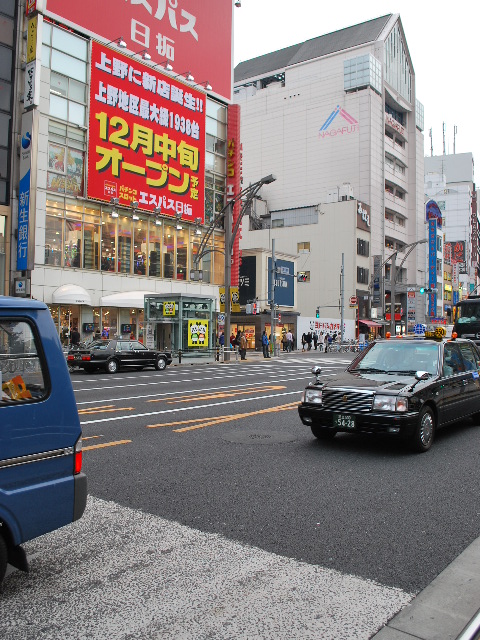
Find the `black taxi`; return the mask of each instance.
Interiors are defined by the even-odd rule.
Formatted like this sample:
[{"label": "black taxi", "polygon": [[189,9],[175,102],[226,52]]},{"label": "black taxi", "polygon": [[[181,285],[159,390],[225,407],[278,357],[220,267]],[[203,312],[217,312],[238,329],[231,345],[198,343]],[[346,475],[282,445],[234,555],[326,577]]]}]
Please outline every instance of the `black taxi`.
[{"label": "black taxi", "polygon": [[471,340],[457,339],[455,334],[447,341],[442,327],[426,331],[424,337],[406,337],[379,339],[353,360],[341,375],[323,376],[319,366],[312,367],[317,379],[305,389],[298,411],[303,424],[308,425],[317,439],[332,439],[338,432],[389,434],[408,442],[414,451],[425,452],[431,447],[437,428],[480,413],[480,351]]}]

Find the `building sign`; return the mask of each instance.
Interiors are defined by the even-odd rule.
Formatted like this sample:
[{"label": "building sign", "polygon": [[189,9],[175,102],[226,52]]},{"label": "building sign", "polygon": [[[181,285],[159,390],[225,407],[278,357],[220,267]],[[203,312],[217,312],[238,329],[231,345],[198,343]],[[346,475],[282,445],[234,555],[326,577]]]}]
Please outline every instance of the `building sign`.
[{"label": "building sign", "polygon": [[35,15],[28,20],[27,31],[27,53],[25,70],[24,91],[24,108],[27,109],[31,107],[39,105],[40,97],[40,64],[37,58],[37,42],[41,42],[41,27],[43,18],[39,15]]},{"label": "building sign", "polygon": [[[428,237],[429,255],[428,259],[429,269],[429,288],[436,288],[437,284],[437,221],[434,217],[428,220]],[[437,296],[435,292],[428,294],[428,317],[436,317]]]},{"label": "building sign", "polygon": [[16,267],[17,271],[27,270],[33,261],[33,256],[31,256],[29,251],[30,235],[30,213],[34,210],[31,201],[32,190],[31,187],[31,171],[32,147],[34,131],[34,111],[29,111],[22,114],[20,157],[20,174],[18,204],[17,262]]},{"label": "building sign", "polygon": [[114,197],[125,207],[137,200],[139,209],[152,212],[160,206],[162,215],[181,215],[182,219],[193,222],[199,218],[204,223],[205,123],[205,95],[190,86],[159,73],[128,57],[92,41],[92,55],[90,97],[88,178],[88,197],[108,202]]},{"label": "building sign", "polygon": [[111,42],[122,38],[131,52],[144,51],[150,55],[153,64],[169,61],[177,73],[190,72],[198,82],[209,82],[215,93],[229,101],[232,96],[232,49],[233,3],[225,0],[152,0],[102,0],[83,0],[79,2],[60,0],[47,0],[45,14],[61,22]]},{"label": "building sign", "polygon": [[[297,319],[297,334],[296,336],[297,344],[301,344],[301,338],[304,332],[305,333],[311,332],[319,335],[322,331],[324,335],[330,333],[332,336],[334,333],[341,334],[341,318],[323,318],[319,319],[308,317],[299,316]],[[344,340],[355,340],[355,330],[356,322],[352,319],[344,319]]]},{"label": "building sign", "polygon": [[405,133],[405,130],[403,126],[394,118],[389,113],[385,113],[385,123],[398,132],[402,135],[406,134]]},{"label": "building sign", "polygon": [[[359,130],[359,125],[358,121],[341,107],[338,105],[328,117],[319,130],[319,136],[320,138],[340,136],[351,134]],[[334,126],[333,124],[334,121],[339,114],[347,124],[342,124],[340,120],[340,126],[337,126],[339,122],[338,119]]]},{"label": "building sign", "polygon": [[383,308],[382,299],[383,299],[382,292],[382,288],[383,280],[381,272],[382,256],[380,255],[374,255],[374,264],[373,287],[373,295],[372,308]]},{"label": "building sign", "polygon": [[[294,306],[294,283],[295,279],[294,274],[294,264],[293,262],[276,259],[276,272],[274,276],[275,280],[275,291],[274,300],[275,304],[282,306]],[[268,261],[268,299],[272,300],[271,283],[272,260],[269,256]]]},{"label": "building sign", "polygon": [[242,256],[241,264],[240,268],[239,289],[240,304],[245,305],[252,302],[256,297],[256,256]]},{"label": "building sign", "polygon": [[173,301],[164,301],[163,304],[163,316],[175,316],[175,302]]},{"label": "building sign", "polygon": [[208,347],[209,342],[208,338],[208,334],[209,320],[194,319],[192,320],[188,320],[188,347]]},{"label": "building sign", "polygon": [[409,288],[407,291],[407,332],[412,333],[416,324],[416,292],[414,288]]},{"label": "building sign", "polygon": [[[231,311],[236,313],[240,312],[240,308],[239,287],[231,286],[230,289]],[[223,313],[225,312],[225,302],[226,298],[225,293],[225,287],[219,287],[220,305],[220,312]]]},{"label": "building sign", "polygon": [[[240,193],[242,180],[241,169],[240,117],[240,105],[228,105],[228,112],[227,139],[227,158],[226,195],[227,201],[233,198]],[[231,282],[235,285],[239,285],[240,255],[239,243],[241,226],[233,242],[231,273]],[[237,201],[233,206],[232,227],[234,229],[241,212],[241,202]]]},{"label": "building sign", "polygon": [[427,221],[431,219],[436,219],[438,228],[442,228],[442,214],[440,208],[434,200],[430,200],[426,205],[426,219]]},{"label": "building sign", "polygon": [[370,232],[370,206],[360,202],[358,202],[357,205],[357,225],[356,223],[357,228]]}]

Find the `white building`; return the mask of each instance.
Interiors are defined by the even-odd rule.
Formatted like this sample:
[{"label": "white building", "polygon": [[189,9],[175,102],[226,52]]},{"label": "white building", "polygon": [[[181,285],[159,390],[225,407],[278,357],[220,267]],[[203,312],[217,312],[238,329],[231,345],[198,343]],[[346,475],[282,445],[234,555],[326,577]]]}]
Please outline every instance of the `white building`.
[{"label": "white building", "polygon": [[[298,310],[302,315],[313,316],[316,306],[338,298],[339,262],[342,252],[347,256],[346,275],[350,293],[362,300],[374,294],[359,313],[366,319],[383,315],[385,308],[383,284],[388,298],[390,290],[390,262],[381,267],[381,278],[374,278],[374,262],[379,267],[392,253],[397,252],[397,267],[403,262],[405,247],[424,237],[423,148],[423,107],[416,99],[415,75],[400,17],[388,15],[298,44],[239,64],[235,70],[235,101],[240,104],[244,184],[258,180],[261,176],[273,173],[278,179],[268,188],[268,214],[265,223],[272,228],[270,232],[244,229],[241,248],[265,247],[269,236],[277,238],[286,253],[299,253],[299,270],[310,271],[310,280],[298,285]],[[397,273],[396,300],[398,312],[403,309],[402,323],[406,324],[406,289],[425,281],[425,245],[415,247]],[[369,223],[368,233],[350,220],[349,233],[339,219],[343,208],[326,209],[326,204],[352,200],[368,211]],[[299,243],[309,241],[310,257],[300,254]],[[423,320],[423,303],[417,299],[416,310]],[[298,213],[304,211],[311,220],[298,220]]]}]

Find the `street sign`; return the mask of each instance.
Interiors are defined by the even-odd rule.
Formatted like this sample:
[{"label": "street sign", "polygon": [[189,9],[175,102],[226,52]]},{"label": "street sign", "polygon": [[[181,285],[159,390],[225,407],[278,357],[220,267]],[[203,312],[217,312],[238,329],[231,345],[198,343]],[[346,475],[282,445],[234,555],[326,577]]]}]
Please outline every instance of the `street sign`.
[{"label": "street sign", "polygon": [[351,296],[349,301],[351,306],[359,304],[358,303],[358,300],[357,296]]}]

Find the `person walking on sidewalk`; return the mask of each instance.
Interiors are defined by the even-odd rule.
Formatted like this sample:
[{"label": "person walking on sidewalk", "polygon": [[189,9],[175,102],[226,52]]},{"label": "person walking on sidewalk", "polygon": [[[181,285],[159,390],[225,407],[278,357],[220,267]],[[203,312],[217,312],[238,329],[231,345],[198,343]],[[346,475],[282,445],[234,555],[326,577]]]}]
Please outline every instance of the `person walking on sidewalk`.
[{"label": "person walking on sidewalk", "polygon": [[243,331],[240,335],[239,342],[239,350],[241,358],[241,360],[246,360],[247,341],[244,333]]},{"label": "person walking on sidewalk", "polygon": [[286,335],[287,347],[287,352],[291,352],[293,347],[293,336],[290,330],[289,330]]},{"label": "person walking on sidewalk", "polygon": [[269,349],[269,342],[268,337],[265,330],[264,329],[262,336],[262,346],[263,354],[264,358],[270,358]]}]

